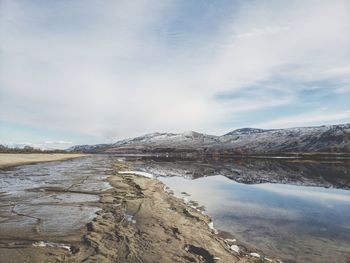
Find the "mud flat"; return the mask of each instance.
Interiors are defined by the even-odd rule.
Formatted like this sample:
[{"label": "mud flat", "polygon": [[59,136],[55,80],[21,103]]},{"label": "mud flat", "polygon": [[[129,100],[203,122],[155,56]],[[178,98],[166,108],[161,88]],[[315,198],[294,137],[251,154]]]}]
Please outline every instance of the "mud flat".
[{"label": "mud flat", "polygon": [[[115,174],[108,179],[113,188],[108,190],[101,195],[102,210],[97,213],[98,215],[92,222],[87,225],[87,232],[84,237],[84,242],[77,253],[70,255],[66,260],[72,262],[197,262],[277,262],[265,258],[258,253],[249,251],[243,246],[236,245],[234,239],[225,239],[217,233],[213,226],[211,219],[195,207],[191,207],[186,203],[167,192],[164,184],[152,178],[146,178],[147,174],[138,175],[132,172],[125,172]],[[124,168],[118,163],[116,170],[120,171]]]},{"label": "mud flat", "polygon": [[40,154],[16,154],[4,153],[0,153],[0,168],[4,168],[14,166],[41,162],[56,161],[63,160],[80,157],[86,156],[86,154],[46,154],[48,153]]},{"label": "mud flat", "polygon": [[[98,194],[99,200],[90,200],[90,203],[99,208],[94,219],[90,220],[78,230],[59,234],[55,232],[45,231],[39,217],[23,213],[16,208],[14,212],[21,216],[27,216],[29,220],[38,221],[32,232],[27,234],[27,240],[20,232],[21,239],[15,239],[12,233],[7,233],[7,238],[3,239],[0,248],[0,262],[146,262],[271,262],[278,262],[274,260],[266,259],[260,251],[248,249],[226,234],[218,234],[214,228],[210,218],[204,214],[199,208],[173,196],[166,188],[164,184],[152,178],[147,178],[147,174],[138,175],[130,171],[130,167],[118,162],[113,161],[108,171],[104,172],[110,175],[107,179],[112,188],[101,190]],[[82,192],[87,181],[79,183]],[[64,188],[68,194],[77,184],[72,187]],[[65,222],[60,222],[63,228]],[[55,229],[61,229],[58,224]],[[18,228],[18,232],[25,231]],[[67,205],[67,210],[71,209]]]}]

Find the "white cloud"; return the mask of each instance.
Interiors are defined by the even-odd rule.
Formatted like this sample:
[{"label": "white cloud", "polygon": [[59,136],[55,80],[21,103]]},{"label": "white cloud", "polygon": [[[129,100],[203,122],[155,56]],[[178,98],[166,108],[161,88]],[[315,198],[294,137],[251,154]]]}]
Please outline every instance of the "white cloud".
[{"label": "white cloud", "polygon": [[339,201],[350,202],[350,196],[346,194],[343,194],[340,192],[336,194],[334,193],[328,193],[324,191],[317,189],[318,188],[313,189],[309,187],[297,187],[289,185],[281,185],[278,187],[274,186],[276,185],[266,184],[262,184],[254,186],[257,188],[263,189],[268,191],[275,192],[279,194],[286,195],[296,196],[302,198],[309,198],[322,202],[325,200],[330,200]]},{"label": "white cloud", "polygon": [[59,140],[57,141],[52,141],[49,140],[44,142],[46,144],[74,144],[70,141]]},{"label": "white cloud", "polygon": [[337,123],[342,122],[344,123],[349,121],[350,117],[350,111],[336,112],[330,112],[326,109],[322,109],[319,111],[313,112],[299,115],[291,117],[286,117],[273,120],[268,122],[260,123],[255,125],[256,127],[267,128],[286,128],[299,126],[314,125],[321,125],[326,123],[329,124],[336,122]]},{"label": "white cloud", "polygon": [[350,77],[350,65],[348,65],[341,67],[337,67],[325,70],[323,73],[326,75],[324,76],[339,77],[344,77],[342,76]]},{"label": "white cloud", "polygon": [[[180,13],[176,1],[122,1],[103,3],[96,1],[81,1],[34,5],[25,1],[6,0],[1,3],[0,30],[0,75],[1,119],[41,127],[102,137],[128,137],[154,131],[171,131],[196,130],[210,133],[227,131],[220,124],[239,115],[243,112],[258,111],[270,107],[295,103],[297,89],[281,86],[276,91],[266,89],[266,95],[262,97],[253,95],[228,102],[215,100],[218,93],[240,91],[263,82],[279,78],[296,81],[322,80],[326,77],[336,77],[344,82],[349,79],[348,70],[350,36],[348,32],[350,23],[348,17],[350,6],[349,1],[302,1],[290,3],[283,6],[278,2],[271,1],[269,5],[257,2],[253,5],[237,5],[237,13],[230,18],[224,19],[215,32],[183,34],[183,30],[174,17]],[[165,32],[173,21],[176,39]],[[291,122],[297,125],[310,123],[309,119],[299,120],[295,119]],[[171,39],[176,44],[169,44]]]},{"label": "white cloud", "polygon": [[349,86],[345,86],[341,87],[335,89],[335,92],[339,94],[343,94],[350,93],[350,84]]},{"label": "white cloud", "polygon": [[233,39],[238,38],[236,39],[248,38],[252,38],[266,35],[277,34],[284,31],[287,31],[291,28],[288,26],[276,26],[274,27],[257,28],[253,28],[251,31],[242,33],[238,33],[238,34],[233,36]]}]

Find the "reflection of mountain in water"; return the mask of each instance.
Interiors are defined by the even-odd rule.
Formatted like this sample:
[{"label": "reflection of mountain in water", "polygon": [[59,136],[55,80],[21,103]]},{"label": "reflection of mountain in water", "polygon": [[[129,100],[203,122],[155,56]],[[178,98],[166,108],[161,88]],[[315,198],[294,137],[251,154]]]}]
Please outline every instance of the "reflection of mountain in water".
[{"label": "reflection of mountain in water", "polygon": [[266,159],[232,159],[185,161],[181,160],[153,159],[148,158],[144,159],[133,160],[133,166],[137,169],[152,173],[158,176],[181,176],[190,179],[194,179],[206,176],[219,175],[223,175],[238,182],[247,184],[270,183],[276,183],[311,186],[330,187],[345,189],[350,189],[350,162],[344,161],[334,161],[324,162],[288,160]]}]

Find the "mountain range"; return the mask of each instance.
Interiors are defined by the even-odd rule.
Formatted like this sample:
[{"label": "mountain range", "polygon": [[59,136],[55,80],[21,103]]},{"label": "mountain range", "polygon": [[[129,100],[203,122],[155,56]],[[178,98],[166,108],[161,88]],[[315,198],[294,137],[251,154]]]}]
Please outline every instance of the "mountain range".
[{"label": "mountain range", "polygon": [[208,154],[238,154],[242,155],[263,154],[300,153],[350,153],[350,123],[346,124],[312,127],[305,127],[281,129],[267,129],[249,128],[237,129],[220,136],[209,135],[192,131],[177,134],[175,133],[153,133],[133,138],[118,141],[110,144],[82,145],[74,146],[67,150],[74,152],[105,153],[134,154],[155,153],[160,154],[185,153]]}]

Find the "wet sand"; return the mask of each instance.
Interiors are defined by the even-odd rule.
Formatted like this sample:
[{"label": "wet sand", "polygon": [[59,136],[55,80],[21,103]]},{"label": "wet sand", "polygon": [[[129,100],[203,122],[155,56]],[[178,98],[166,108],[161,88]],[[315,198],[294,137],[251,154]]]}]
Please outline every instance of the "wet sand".
[{"label": "wet sand", "polygon": [[235,262],[263,262],[264,260],[234,252],[227,241],[215,234],[213,230],[209,228],[210,218],[193,208],[189,207],[178,199],[164,191],[164,185],[156,180],[129,174],[110,176],[109,181],[113,188],[102,195],[100,202],[103,204],[103,210],[99,212],[95,220],[88,225],[88,232],[85,236],[85,244],[78,252],[69,259],[73,261],[104,262]]},{"label": "wet sand", "polygon": [[0,168],[3,168],[15,166],[19,165],[30,164],[41,162],[56,161],[63,160],[80,157],[86,156],[86,154],[54,154],[56,153],[50,154],[46,153],[40,154],[14,154],[0,153]]},{"label": "wet sand", "polygon": [[[272,262],[250,253],[255,251],[250,251],[242,247],[238,253],[236,251],[236,241],[228,241],[216,234],[214,229],[209,227],[211,221],[209,217],[202,214],[200,210],[189,206],[166,191],[164,184],[154,179],[148,178],[127,173],[121,175],[117,172],[131,170],[124,163],[115,162],[112,175],[107,179],[112,188],[99,192],[99,201],[95,204],[100,208],[94,220],[78,231],[74,231],[55,238],[55,242],[47,242],[37,239],[35,243],[29,235],[27,240],[3,243],[0,249],[0,262]],[[47,236],[47,240],[53,239]]]}]

